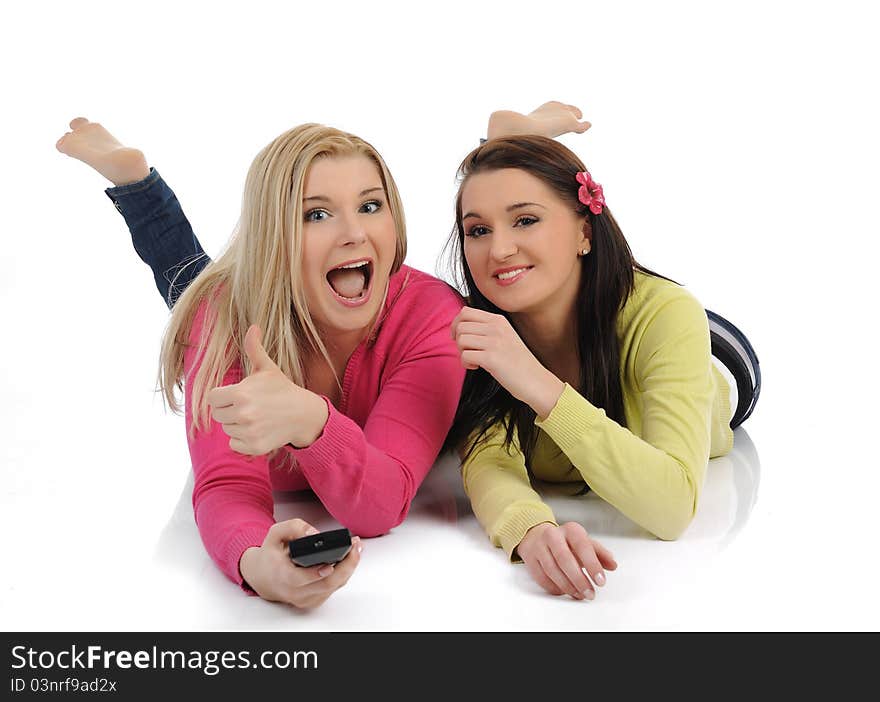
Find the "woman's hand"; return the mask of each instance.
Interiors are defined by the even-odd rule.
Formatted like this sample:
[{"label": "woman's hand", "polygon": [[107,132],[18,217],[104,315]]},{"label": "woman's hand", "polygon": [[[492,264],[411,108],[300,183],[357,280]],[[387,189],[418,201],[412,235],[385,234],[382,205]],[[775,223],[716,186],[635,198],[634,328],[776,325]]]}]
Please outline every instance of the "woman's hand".
[{"label": "woman's hand", "polygon": [[359,537],[353,537],[351,550],[343,560],[334,565],[328,564],[305,567],[298,566],[289,559],[288,541],[319,532],[300,518],[274,524],[260,547],[252,547],[246,550],[239,561],[239,569],[244,580],[260,597],[267,600],[287,603],[302,609],[310,609],[319,606],[334,592],[346,584],[359,563],[362,547]]},{"label": "woman's hand", "polygon": [[464,306],[451,324],[452,335],[458,346],[462,364],[466,368],[471,370],[481,367],[488,372],[515,397],[531,406],[540,418],[545,418],[555,406],[564,388],[564,383],[543,366],[522,341],[506,317]]},{"label": "woman's hand", "polygon": [[583,526],[575,522],[569,522],[557,527],[550,523],[543,523],[531,528],[516,548],[517,552],[524,562],[532,578],[544,589],[552,595],[567,594],[578,600],[593,600],[596,595],[593,584],[603,587],[606,581],[604,570],[614,570],[618,567],[611,552],[598,542],[590,538]]},{"label": "woman's hand", "polygon": [[261,330],[255,325],[249,328],[244,341],[245,352],[251,363],[251,374],[239,383],[212,389],[206,397],[213,416],[230,438],[229,447],[240,454],[263,455],[289,443],[297,447],[307,447],[320,436],[329,416],[327,405],[323,398],[299,386],[289,379],[271,359],[261,344]]},{"label": "woman's hand", "polygon": [[496,111],[490,116],[487,134],[488,139],[500,137],[522,135],[536,135],[551,138],[567,133],[583,133],[591,127],[591,122],[581,121],[582,113],[579,108],[556,101],[551,101],[541,105],[527,115],[508,110]]}]

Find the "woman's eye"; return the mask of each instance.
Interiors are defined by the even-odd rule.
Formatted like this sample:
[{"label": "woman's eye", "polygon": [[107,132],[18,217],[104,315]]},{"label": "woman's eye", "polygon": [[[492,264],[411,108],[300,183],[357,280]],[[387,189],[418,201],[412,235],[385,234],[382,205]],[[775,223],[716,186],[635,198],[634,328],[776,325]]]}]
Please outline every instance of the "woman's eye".
[{"label": "woman's eye", "polygon": [[467,236],[477,238],[484,235],[488,232],[488,228],[483,225],[476,225],[467,230]]},{"label": "woman's eye", "polygon": [[363,204],[360,209],[361,212],[371,214],[377,212],[382,207],[382,203],[378,201],[370,201]]},{"label": "woman's eye", "polygon": [[328,217],[329,217],[329,213],[325,210],[319,209],[313,209],[305,214],[305,221],[310,222],[317,222],[322,221]]},{"label": "woman's eye", "polygon": [[515,226],[529,226],[539,221],[537,218],[530,216],[522,216],[516,220]]}]

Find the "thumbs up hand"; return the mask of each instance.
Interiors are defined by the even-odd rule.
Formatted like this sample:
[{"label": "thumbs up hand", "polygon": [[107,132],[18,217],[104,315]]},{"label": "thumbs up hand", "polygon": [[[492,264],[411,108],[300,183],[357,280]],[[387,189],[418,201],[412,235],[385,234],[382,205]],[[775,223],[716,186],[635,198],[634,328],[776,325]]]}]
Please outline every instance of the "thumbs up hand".
[{"label": "thumbs up hand", "polygon": [[244,342],[244,350],[251,364],[251,373],[239,383],[212,389],[206,397],[214,420],[220,423],[225,433],[230,437],[229,447],[236,452],[249,455],[263,455],[289,443],[297,447],[308,446],[320,436],[329,415],[325,399],[292,382],[271,359],[262,345],[262,334],[259,326],[253,325],[247,331]]},{"label": "thumbs up hand", "polygon": [[270,358],[262,345],[262,333],[260,327],[256,325],[251,325],[246,334],[244,341],[244,350],[251,364],[252,370],[252,374],[258,372],[266,370],[278,369],[277,365]]}]

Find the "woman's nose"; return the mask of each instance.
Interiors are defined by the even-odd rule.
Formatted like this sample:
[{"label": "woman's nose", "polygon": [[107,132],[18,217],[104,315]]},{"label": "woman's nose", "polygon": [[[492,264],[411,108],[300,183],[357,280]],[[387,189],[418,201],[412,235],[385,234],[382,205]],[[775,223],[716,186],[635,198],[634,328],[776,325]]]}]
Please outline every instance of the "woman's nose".
[{"label": "woman's nose", "polygon": [[501,261],[517,253],[517,248],[513,236],[505,231],[496,229],[491,236],[490,255],[494,260]]},{"label": "woman's nose", "polygon": [[366,241],[366,228],[364,223],[356,216],[344,217],[340,223],[341,226],[339,236],[340,244],[344,246],[347,245],[357,245]]}]

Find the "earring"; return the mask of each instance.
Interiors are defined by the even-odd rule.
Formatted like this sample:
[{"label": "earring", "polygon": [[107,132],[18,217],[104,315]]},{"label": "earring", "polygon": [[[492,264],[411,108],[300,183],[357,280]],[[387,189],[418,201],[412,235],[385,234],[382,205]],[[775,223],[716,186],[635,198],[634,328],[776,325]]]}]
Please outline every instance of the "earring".
[{"label": "earring", "polygon": [[584,249],[580,251],[580,255],[583,256],[587,255],[589,253],[590,249]]}]

